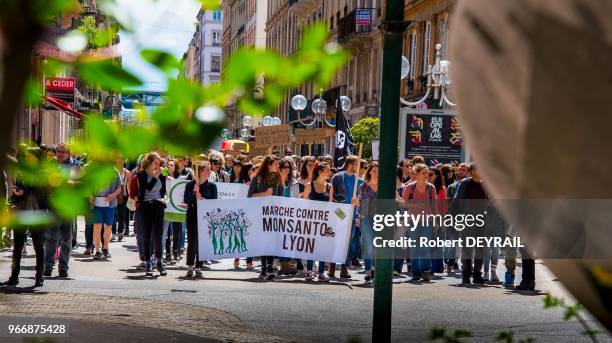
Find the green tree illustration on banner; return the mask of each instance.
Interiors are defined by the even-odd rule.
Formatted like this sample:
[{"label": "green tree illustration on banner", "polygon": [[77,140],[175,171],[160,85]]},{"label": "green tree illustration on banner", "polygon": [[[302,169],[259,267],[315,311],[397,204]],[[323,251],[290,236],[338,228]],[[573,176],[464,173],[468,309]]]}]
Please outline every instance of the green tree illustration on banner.
[{"label": "green tree illustration on banner", "polygon": [[209,238],[213,247],[213,253],[216,255],[223,255],[241,253],[248,251],[245,236],[248,236],[248,229],[252,224],[243,209],[224,209],[218,208],[214,210],[206,212],[204,218],[207,222]]}]

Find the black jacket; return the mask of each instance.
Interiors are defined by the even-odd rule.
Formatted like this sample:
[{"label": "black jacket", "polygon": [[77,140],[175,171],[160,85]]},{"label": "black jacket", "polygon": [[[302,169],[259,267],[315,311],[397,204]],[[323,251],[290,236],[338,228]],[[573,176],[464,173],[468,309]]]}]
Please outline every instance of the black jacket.
[{"label": "black jacket", "polygon": [[[154,186],[158,179],[154,179],[149,183],[147,182],[148,174],[144,170],[137,173],[138,183],[138,199],[139,203],[143,203],[144,199],[145,191],[147,190],[151,190]],[[159,175],[159,180],[162,183],[160,193],[160,198],[164,198],[166,194],[166,177],[162,174]]]},{"label": "black jacket", "polygon": [[[199,185],[199,191],[203,199],[218,199],[217,191],[217,187],[213,182],[207,181],[204,183]],[[184,199],[184,203],[188,205],[189,208],[195,208],[197,201],[195,190],[195,180],[191,180],[185,187]]]}]

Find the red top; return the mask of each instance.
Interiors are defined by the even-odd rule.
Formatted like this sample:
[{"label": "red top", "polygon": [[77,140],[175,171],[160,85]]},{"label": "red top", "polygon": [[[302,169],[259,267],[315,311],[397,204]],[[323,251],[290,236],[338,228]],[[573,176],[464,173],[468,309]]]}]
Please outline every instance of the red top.
[{"label": "red top", "polygon": [[138,182],[137,175],[138,174],[134,173],[131,178],[129,184],[129,198],[131,199],[135,199],[136,201],[136,208],[139,209],[140,205],[138,201]]},{"label": "red top", "polygon": [[447,213],[448,211],[448,202],[446,198],[447,196],[446,190],[445,186],[441,186],[443,187],[437,192],[437,205],[438,213],[443,215]]}]

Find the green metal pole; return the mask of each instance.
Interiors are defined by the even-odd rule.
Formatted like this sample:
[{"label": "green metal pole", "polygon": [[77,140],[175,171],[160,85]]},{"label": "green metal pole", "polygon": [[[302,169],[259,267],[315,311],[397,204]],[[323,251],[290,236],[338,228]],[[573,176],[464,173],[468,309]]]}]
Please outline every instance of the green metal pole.
[{"label": "green metal pole", "polygon": [[[403,35],[406,25],[404,21],[404,0],[388,0],[386,3],[385,20],[383,24],[384,36],[381,102],[379,168],[378,199],[395,200],[396,184],[396,168],[398,157],[397,149],[398,145],[400,98],[400,85],[402,46]],[[377,254],[374,283],[374,301],[372,342],[391,342],[392,315],[392,290],[393,252],[389,249],[380,249]],[[393,228],[387,228],[379,233],[384,239],[393,239]]]}]

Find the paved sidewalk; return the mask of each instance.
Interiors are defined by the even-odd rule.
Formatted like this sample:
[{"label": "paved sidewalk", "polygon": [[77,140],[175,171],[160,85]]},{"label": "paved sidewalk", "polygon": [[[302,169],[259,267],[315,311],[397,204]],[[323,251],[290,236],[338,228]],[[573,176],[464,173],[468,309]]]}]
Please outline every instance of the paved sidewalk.
[{"label": "paved sidewalk", "polygon": [[[60,319],[59,323],[67,323],[69,340],[76,342],[81,335],[91,329],[90,335],[106,342],[106,336],[112,336],[118,341],[131,341],[135,333],[141,342],[146,337],[155,337],[154,332],[159,331],[161,336],[174,337],[180,341],[184,338],[190,341],[285,342],[289,340],[263,334],[258,334],[242,323],[237,317],[226,312],[205,307],[161,301],[74,293],[25,293],[0,294],[0,311],[3,315],[0,320],[3,329],[10,324],[16,325],[23,323],[19,318],[34,320],[38,318],[45,319]],[[120,331],[105,331],[104,328],[115,328],[112,324],[121,325]],[[153,341],[166,341],[160,338]],[[80,323],[86,324],[83,328]]]}]

